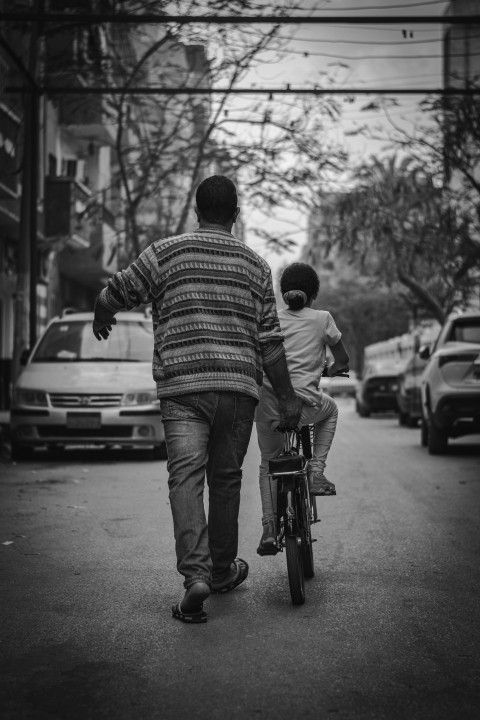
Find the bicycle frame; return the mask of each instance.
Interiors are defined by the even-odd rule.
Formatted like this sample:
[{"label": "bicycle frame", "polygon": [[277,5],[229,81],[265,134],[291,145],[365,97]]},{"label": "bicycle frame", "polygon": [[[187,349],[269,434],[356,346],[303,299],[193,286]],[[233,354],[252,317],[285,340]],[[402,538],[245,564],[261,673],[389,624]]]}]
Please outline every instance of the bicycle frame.
[{"label": "bicycle frame", "polygon": [[[292,432],[284,432],[284,450],[281,456],[269,462],[269,475],[272,480],[277,480],[277,547],[281,550],[283,546],[282,540],[286,536],[297,536],[302,529],[309,533],[309,528],[305,527],[306,523],[302,522],[303,517],[302,498],[306,498],[309,506],[307,512],[311,511],[307,476],[308,460],[302,455],[298,454],[298,436],[296,431]],[[311,521],[315,521],[312,514]]]},{"label": "bicycle frame", "polygon": [[293,604],[298,605],[305,603],[305,578],[310,578],[314,576],[313,562],[311,524],[316,518],[316,509],[314,498],[310,498],[307,475],[308,460],[298,452],[299,444],[299,432],[286,432],[284,436],[284,450],[282,455],[269,462],[269,478],[277,482],[276,550],[286,549],[289,584]]}]

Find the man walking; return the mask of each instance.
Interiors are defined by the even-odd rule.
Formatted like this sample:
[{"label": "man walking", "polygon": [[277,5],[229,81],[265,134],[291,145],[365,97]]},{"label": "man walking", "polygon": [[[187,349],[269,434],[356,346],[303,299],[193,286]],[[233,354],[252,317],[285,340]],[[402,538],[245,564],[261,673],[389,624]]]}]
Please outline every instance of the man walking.
[{"label": "man walking", "polygon": [[[272,285],[271,272],[266,262],[231,233],[239,211],[235,186],[226,176],[215,175],[204,180],[197,189],[195,210],[199,223],[197,231],[155,241],[126,269],[115,274],[97,297],[93,330],[98,340],[109,338],[116,312],[151,302],[154,336],[153,373],[161,406],[168,455],[169,493],[173,519],[178,571],[184,576],[185,597],[171,609],[174,617],[184,622],[196,623],[208,620],[202,604],[210,593],[227,593],[244,581],[248,573],[248,563],[237,557],[239,504],[243,462],[249,442],[263,369],[279,399],[282,424],[294,427],[298,422],[303,404],[295,395],[289,378]],[[209,489],[208,524],[205,516],[203,500],[205,473]]]}]

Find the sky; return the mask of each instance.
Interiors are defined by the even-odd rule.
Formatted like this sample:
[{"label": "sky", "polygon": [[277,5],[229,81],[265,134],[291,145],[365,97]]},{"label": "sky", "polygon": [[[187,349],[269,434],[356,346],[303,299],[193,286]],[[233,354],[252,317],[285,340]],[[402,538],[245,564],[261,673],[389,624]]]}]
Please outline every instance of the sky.
[{"label": "sky", "polygon": [[[286,45],[284,54],[272,64],[265,57],[265,64],[249,75],[247,84],[262,86],[285,86],[287,82],[296,87],[307,87],[322,80],[322,73],[333,74],[335,85],[339,87],[392,88],[436,88],[442,86],[442,38],[443,26],[439,24],[405,25],[285,25],[281,32],[282,36],[293,37]],[[245,208],[247,217],[247,242],[265,257],[275,273],[283,265],[296,259],[306,239],[306,216],[294,212],[282,213],[279,209],[273,218]],[[340,121],[330,131],[333,139],[349,150],[353,163],[382,152],[387,144],[349,133],[365,123],[372,125],[380,124],[388,131],[389,125],[384,111],[375,108],[362,110],[380,97],[373,95],[357,95],[353,102],[345,104]],[[345,15],[346,19],[353,15],[422,15],[443,16],[450,2],[429,0],[326,0],[314,2],[312,14]],[[294,224],[298,226],[298,250],[280,255],[266,249],[260,241],[251,238],[248,228],[257,223],[277,224],[280,232]],[[407,127],[419,119],[418,106],[422,96],[396,96],[398,104],[388,112],[395,122]],[[308,8],[308,2],[303,2],[302,7]]]}]

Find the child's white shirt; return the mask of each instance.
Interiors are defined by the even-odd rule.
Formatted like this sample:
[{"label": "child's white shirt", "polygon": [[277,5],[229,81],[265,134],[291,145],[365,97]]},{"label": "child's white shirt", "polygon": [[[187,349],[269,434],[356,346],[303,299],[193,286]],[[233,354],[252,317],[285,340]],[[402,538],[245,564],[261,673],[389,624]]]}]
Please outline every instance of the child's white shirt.
[{"label": "child's white shirt", "polygon": [[[307,405],[316,406],[320,404],[322,392],[320,385],[320,381],[326,357],[326,345],[336,345],[342,336],[329,312],[306,307],[294,312],[287,308],[279,311],[278,315],[282,331],[285,336],[284,344],[288,368],[292,384],[296,393]],[[264,381],[260,393],[260,398],[256,416],[257,421],[269,420],[278,417],[278,401],[268,380],[264,374]]]}]

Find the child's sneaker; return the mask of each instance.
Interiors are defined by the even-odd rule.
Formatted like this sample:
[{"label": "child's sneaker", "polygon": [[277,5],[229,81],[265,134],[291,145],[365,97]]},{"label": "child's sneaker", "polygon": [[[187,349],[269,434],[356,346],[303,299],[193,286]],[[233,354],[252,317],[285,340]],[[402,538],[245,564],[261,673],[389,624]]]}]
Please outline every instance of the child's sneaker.
[{"label": "child's sneaker", "polygon": [[310,495],[323,496],[336,495],[335,485],[326,479],[322,471],[311,469],[309,468],[308,475]]},{"label": "child's sneaker", "polygon": [[278,552],[278,548],[276,542],[275,525],[273,519],[263,524],[263,533],[261,538],[260,543],[257,549],[257,553],[262,556],[267,555],[273,555]]}]

